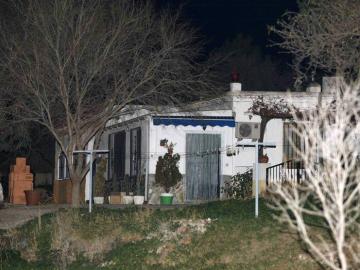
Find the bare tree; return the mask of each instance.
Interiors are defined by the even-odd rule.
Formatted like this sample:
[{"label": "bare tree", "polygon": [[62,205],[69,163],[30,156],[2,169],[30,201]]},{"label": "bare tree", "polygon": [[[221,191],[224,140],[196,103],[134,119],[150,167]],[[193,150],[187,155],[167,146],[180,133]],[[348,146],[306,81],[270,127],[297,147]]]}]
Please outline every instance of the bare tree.
[{"label": "bare tree", "polygon": [[286,50],[294,56],[293,66],[297,76],[297,86],[300,86],[303,81],[315,75],[318,71],[344,76],[346,79],[353,80],[359,77],[360,65],[360,30],[359,26],[360,22],[360,2],[356,0],[301,0],[299,3],[299,12],[290,12],[285,14],[275,27],[270,27],[270,31],[276,34],[280,39],[275,39],[274,44]]},{"label": "bare tree", "polygon": [[[293,114],[292,112],[293,110],[299,112],[294,106],[289,105],[287,101],[282,98],[259,96],[253,100],[251,106],[248,110],[248,112],[261,117],[260,126],[260,133],[259,142],[263,142],[267,124],[270,120],[275,119],[292,119]],[[259,158],[263,155],[263,148],[259,148]]]},{"label": "bare tree", "polygon": [[82,157],[73,158],[72,151],[85,149],[90,140],[95,138],[95,148],[107,122],[121,113],[127,105],[164,104],[168,105],[181,103],[206,95],[212,87],[208,69],[196,62],[201,51],[193,29],[181,21],[179,14],[166,11],[156,12],[150,1],[137,1],[133,0],[115,1],[30,0],[17,2],[15,6],[18,16],[15,24],[2,28],[4,49],[2,55],[8,76],[11,81],[10,96],[16,100],[16,120],[36,122],[46,127],[56,140],[68,161],[70,177],[72,181],[72,204],[77,207],[80,202],[80,186],[88,170]]},{"label": "bare tree", "polygon": [[[277,183],[273,186],[273,203],[276,209],[281,211],[280,220],[287,222],[290,226],[296,230],[310,252],[321,264],[332,269],[360,269],[360,179],[359,156],[360,152],[359,141],[360,128],[359,83],[346,84],[343,82],[333,102],[321,103],[318,108],[299,117],[296,113],[292,115],[297,123],[295,131],[304,140],[304,149],[299,149],[295,143],[290,141],[298,156],[303,160],[306,173],[306,180],[296,185]],[[316,228],[314,224],[318,225],[322,229]]]}]

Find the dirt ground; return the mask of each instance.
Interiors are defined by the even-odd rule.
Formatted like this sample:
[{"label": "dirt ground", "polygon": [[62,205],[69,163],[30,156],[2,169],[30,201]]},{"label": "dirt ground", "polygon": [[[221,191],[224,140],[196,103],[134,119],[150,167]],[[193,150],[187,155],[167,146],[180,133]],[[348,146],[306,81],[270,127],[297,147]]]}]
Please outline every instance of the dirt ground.
[{"label": "dirt ground", "polygon": [[0,229],[5,230],[13,228],[21,225],[41,215],[52,212],[56,211],[60,208],[64,208],[64,205],[60,205],[48,204],[50,205],[30,206],[23,206],[5,205],[5,207],[0,210]]}]

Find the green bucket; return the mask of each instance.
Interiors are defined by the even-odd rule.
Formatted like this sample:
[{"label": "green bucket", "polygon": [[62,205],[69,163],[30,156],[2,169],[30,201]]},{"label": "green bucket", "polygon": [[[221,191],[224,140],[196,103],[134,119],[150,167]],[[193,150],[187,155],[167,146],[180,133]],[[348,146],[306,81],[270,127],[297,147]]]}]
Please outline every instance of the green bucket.
[{"label": "green bucket", "polygon": [[163,205],[172,205],[173,197],[173,195],[171,194],[167,195],[161,195],[160,198],[160,204]]}]

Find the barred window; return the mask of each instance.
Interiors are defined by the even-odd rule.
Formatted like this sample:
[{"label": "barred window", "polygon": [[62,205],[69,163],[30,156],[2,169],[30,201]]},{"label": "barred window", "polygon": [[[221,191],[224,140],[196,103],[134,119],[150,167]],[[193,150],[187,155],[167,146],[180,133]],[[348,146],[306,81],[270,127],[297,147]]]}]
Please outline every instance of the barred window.
[{"label": "barred window", "polygon": [[63,152],[59,155],[58,160],[58,180],[70,179],[69,178],[69,173],[67,160],[65,155]]},{"label": "barred window", "polygon": [[299,159],[299,155],[296,151],[295,149],[299,149],[304,150],[304,143],[302,138],[295,132],[296,124],[296,123],[289,122],[285,122],[284,125],[283,147],[283,161],[292,160],[297,160]]}]

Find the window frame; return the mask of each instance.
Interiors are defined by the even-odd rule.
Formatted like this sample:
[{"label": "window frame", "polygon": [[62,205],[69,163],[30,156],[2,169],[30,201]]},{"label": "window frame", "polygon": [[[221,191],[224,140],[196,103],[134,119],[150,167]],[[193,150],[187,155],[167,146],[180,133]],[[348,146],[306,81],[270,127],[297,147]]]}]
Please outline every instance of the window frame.
[{"label": "window frame", "polygon": [[61,152],[58,157],[58,160],[57,165],[58,163],[57,170],[57,180],[66,180],[70,179],[68,165],[67,159],[65,154],[63,153],[65,152]]}]

